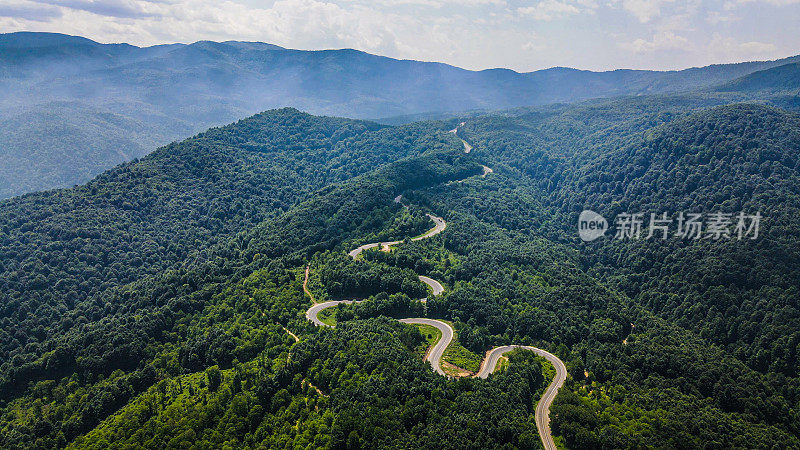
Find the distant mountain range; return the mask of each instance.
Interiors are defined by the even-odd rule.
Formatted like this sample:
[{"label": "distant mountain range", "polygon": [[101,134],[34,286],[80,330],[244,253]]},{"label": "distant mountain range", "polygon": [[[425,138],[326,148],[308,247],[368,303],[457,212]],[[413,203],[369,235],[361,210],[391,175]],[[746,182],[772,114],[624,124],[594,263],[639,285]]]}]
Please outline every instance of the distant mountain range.
[{"label": "distant mountain range", "polygon": [[[505,69],[471,71],[439,63],[392,59],[349,49],[313,51],[292,50],[265,43],[228,41],[162,45],[141,48],[127,44],[101,44],[85,38],[58,34],[25,32],[0,35],[0,94],[4,100],[0,110],[0,198],[81,183],[116,164],[145,155],[161,144],[271,108],[292,106],[312,113],[360,118],[379,118],[482,109],[487,110],[607,97],[688,92],[720,88],[719,94],[797,89],[798,56],[780,60],[720,65],[666,72],[631,70],[596,72],[557,67],[523,74]],[[767,70],[781,71],[777,77],[756,73]],[[761,77],[778,84],[766,87]]]}]

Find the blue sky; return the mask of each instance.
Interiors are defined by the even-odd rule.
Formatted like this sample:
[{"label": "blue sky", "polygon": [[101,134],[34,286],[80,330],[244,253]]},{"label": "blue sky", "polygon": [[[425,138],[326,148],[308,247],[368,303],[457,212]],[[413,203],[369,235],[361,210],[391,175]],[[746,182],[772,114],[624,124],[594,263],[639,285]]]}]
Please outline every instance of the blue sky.
[{"label": "blue sky", "polygon": [[718,63],[777,58],[800,54],[800,0],[526,0],[273,0],[0,0],[0,32],[25,31],[52,31],[85,36],[103,42],[127,42],[138,45],[204,40],[256,40],[299,49],[354,48],[391,57],[444,62],[471,69],[505,67],[520,71],[530,71],[558,65],[594,70],[621,68],[674,69]]}]

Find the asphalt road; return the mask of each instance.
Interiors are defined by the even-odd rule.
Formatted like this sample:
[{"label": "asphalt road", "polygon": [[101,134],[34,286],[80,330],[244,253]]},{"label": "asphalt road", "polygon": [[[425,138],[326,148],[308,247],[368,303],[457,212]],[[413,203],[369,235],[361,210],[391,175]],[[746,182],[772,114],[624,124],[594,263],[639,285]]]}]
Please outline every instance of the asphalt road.
[{"label": "asphalt road", "polygon": [[[447,225],[444,219],[440,217],[435,216],[431,214],[426,214],[435,224],[434,228],[422,235],[411,239],[412,241],[416,241],[429,238],[434,236],[444,231]],[[399,241],[394,243],[399,243]]]},{"label": "asphalt road", "polygon": [[[486,379],[495,370],[500,359],[504,354],[515,349],[523,349],[532,351],[548,360],[555,367],[556,376],[547,388],[537,405],[535,413],[535,420],[540,437],[546,450],[557,450],[551,434],[549,412],[553,401],[558,391],[564,384],[567,374],[566,366],[558,357],[542,349],[530,346],[508,345],[491,349],[482,362],[481,367],[476,377]],[[454,335],[453,329],[447,324],[441,321],[425,318],[408,318],[398,320],[406,324],[423,324],[433,326],[440,330],[442,337],[428,352],[426,359],[439,375],[447,376],[441,367],[441,362],[444,352],[451,342]],[[318,326],[328,326],[318,319],[319,312],[327,308],[343,303],[353,303],[351,299],[340,301],[331,301],[313,305],[306,313],[306,318]]]},{"label": "asphalt road", "polygon": [[356,258],[362,251],[370,249],[376,247],[377,247],[382,244],[380,243],[368,243],[370,244],[365,244],[356,248],[347,254],[353,258]]},{"label": "asphalt road", "polygon": [[[422,235],[412,238],[411,241],[416,241],[432,237],[444,231],[447,225],[443,218],[430,214],[426,214],[434,223],[434,227]],[[364,244],[349,252],[348,255],[355,258],[363,251],[380,246],[383,247],[387,247],[401,243],[403,241],[397,240],[399,241],[392,241],[372,243]]]},{"label": "asphalt road", "polygon": [[558,391],[566,380],[567,372],[565,365],[558,357],[544,350],[535,347],[515,345],[509,345],[492,349],[482,363],[480,371],[476,376],[480,378],[486,378],[494,371],[501,356],[506,353],[518,348],[532,351],[548,360],[556,368],[556,376],[547,388],[537,405],[535,413],[535,418],[538,431],[543,444],[546,450],[556,450],[556,446],[553,440],[549,424],[550,420],[549,415],[550,407]]},{"label": "asphalt road", "polygon": [[440,339],[430,350],[427,355],[426,361],[430,362],[434,370],[439,374],[443,376],[447,376],[441,367],[441,360],[445,350],[452,340],[454,333],[452,328],[447,324],[438,320],[422,318],[399,319],[400,322],[408,324],[421,324],[433,326],[440,330],[443,336]]},{"label": "asphalt road", "polygon": [[440,295],[444,291],[444,287],[437,281],[431,278],[424,276],[419,276],[419,280],[431,287],[433,291],[433,295],[436,296]]},{"label": "asphalt road", "polygon": [[353,300],[340,300],[336,301],[330,301],[319,303],[314,305],[306,311],[305,317],[317,326],[321,326],[328,327],[328,325],[319,320],[318,315],[322,310],[335,306],[342,303],[347,304],[353,303]]},{"label": "asphalt road", "polygon": [[471,145],[457,135],[458,129],[466,123],[462,122],[454,129],[449,131],[452,133],[463,143],[465,151],[465,153],[470,153],[470,152],[473,148]]},{"label": "asphalt road", "polygon": [[[444,352],[452,340],[454,335],[453,329],[447,324],[441,321],[425,318],[408,318],[398,320],[406,324],[423,324],[433,326],[440,330],[442,334],[441,338],[431,349],[427,355],[426,361],[430,362],[434,370],[442,376],[447,376],[441,368],[441,361]],[[318,315],[322,310],[332,307],[342,303],[349,304],[354,302],[351,300],[342,300],[340,301],[330,301],[321,303],[314,305],[306,311],[306,318],[317,326],[331,327],[319,320]]]}]

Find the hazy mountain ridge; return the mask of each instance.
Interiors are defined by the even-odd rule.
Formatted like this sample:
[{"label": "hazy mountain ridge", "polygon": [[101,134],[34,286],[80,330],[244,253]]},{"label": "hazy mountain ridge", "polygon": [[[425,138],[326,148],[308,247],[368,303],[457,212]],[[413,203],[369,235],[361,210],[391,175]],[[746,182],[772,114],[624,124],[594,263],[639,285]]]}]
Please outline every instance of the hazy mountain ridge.
[{"label": "hazy mountain ridge", "polygon": [[[285,49],[271,44],[235,41],[161,45],[141,48],[126,44],[102,44],[80,37],[43,33],[13,33],[0,36],[0,94],[4,96],[4,107],[0,108],[0,119],[18,120],[19,109],[24,107],[34,119],[27,128],[34,131],[43,127],[53,129],[51,122],[36,124],[36,108],[47,118],[48,105],[54,101],[73,103],[76,110],[117,114],[133,125],[109,131],[97,142],[64,139],[70,132],[39,133],[39,146],[53,152],[50,159],[70,162],[66,164],[47,163],[26,144],[25,132],[11,127],[0,130],[6,144],[0,151],[7,169],[0,180],[0,197],[83,182],[117,162],[119,142],[129,142],[128,147],[150,149],[214,125],[223,124],[270,108],[290,106],[313,113],[360,118],[371,118],[484,109],[489,110],[602,97],[690,91],[730,81],[753,72],[796,61],[797,57],[776,61],[719,65],[669,72],[630,70],[594,72],[559,67],[524,74],[505,69],[471,71],[439,63],[399,60],[348,49],[311,51]],[[25,166],[41,166],[41,171],[57,175],[41,178],[30,172]],[[140,156],[138,151],[120,149],[126,154]]]},{"label": "hazy mountain ridge", "polygon": [[724,84],[716,89],[721,92],[729,91],[751,92],[764,90],[782,92],[791,92],[796,95],[800,94],[800,63],[796,62],[789,63],[767,69],[757,71],[730,82]]}]

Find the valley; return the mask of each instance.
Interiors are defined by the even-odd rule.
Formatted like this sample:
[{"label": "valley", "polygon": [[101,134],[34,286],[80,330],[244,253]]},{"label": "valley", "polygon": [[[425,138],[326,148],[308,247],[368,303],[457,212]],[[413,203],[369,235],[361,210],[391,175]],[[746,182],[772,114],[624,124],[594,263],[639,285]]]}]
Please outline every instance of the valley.
[{"label": "valley", "polygon": [[[800,123],[783,68],[728,85],[725,91],[599,99],[582,103],[532,106],[396,125],[312,115],[288,108],[267,111],[173,144],[105,172],[83,185],[11,198],[0,204],[0,448],[226,447],[237,448],[700,448],[798,448],[798,264],[797,212],[800,207]],[[607,218],[627,212],[696,211],[760,211],[765,218],[758,240],[580,240],[574,228],[580,211],[588,207]],[[447,350],[456,347],[471,376],[452,379],[446,375]]]}]

